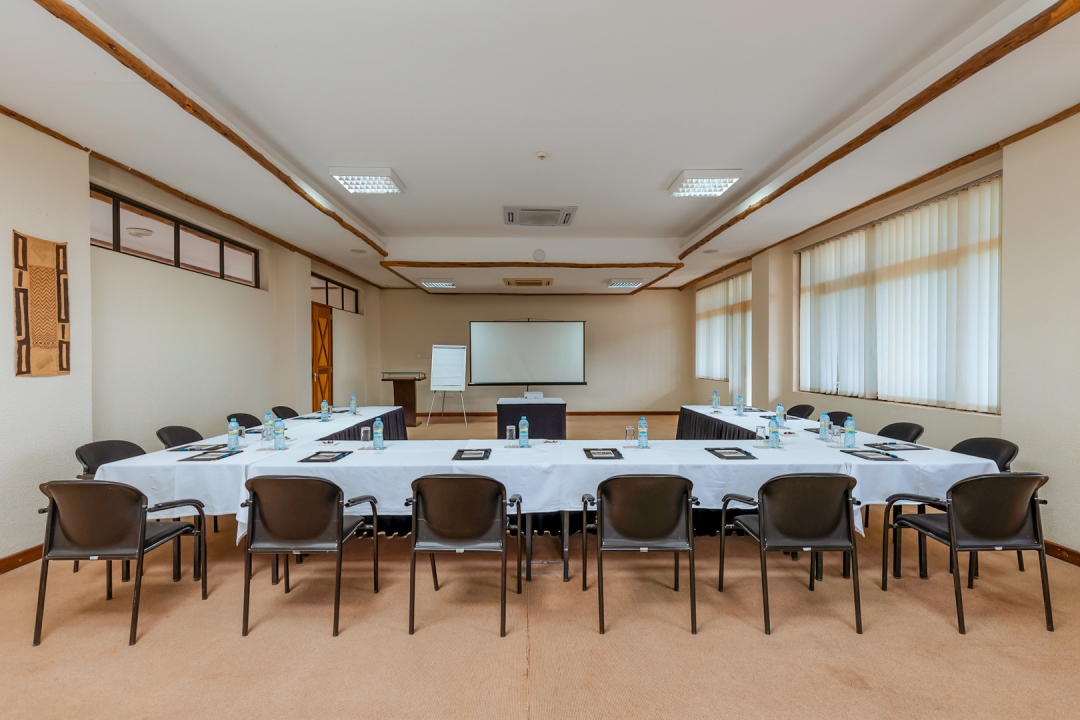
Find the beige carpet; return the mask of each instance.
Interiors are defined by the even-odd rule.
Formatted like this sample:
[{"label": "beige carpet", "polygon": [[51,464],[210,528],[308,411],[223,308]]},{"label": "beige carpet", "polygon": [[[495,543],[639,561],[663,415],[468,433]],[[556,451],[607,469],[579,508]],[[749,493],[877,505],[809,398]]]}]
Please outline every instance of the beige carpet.
[{"label": "beige carpet", "polygon": [[[507,638],[498,635],[498,560],[490,557],[448,557],[440,562],[441,591],[434,592],[425,563],[418,564],[416,635],[408,636],[408,544],[399,538],[382,543],[381,592],[371,593],[371,541],[352,542],[346,554],[340,637],[332,638],[333,563],[314,556],[293,572],[293,592],[269,585],[268,561],[259,561],[253,587],[251,633],[241,638],[242,555],[234,545],[235,524],[223,517],[220,534],[210,536],[210,599],[201,601],[187,561],[182,582],[172,583],[170,551],[156,550],[146,572],[138,645],[126,646],[132,585],[116,582],[115,600],[105,601],[103,563],[86,563],[77,575],[64,562],[52,565],[42,645],[31,647],[38,562],[0,577],[0,718],[238,717],[329,718],[558,718],[717,717],[776,718],[1071,718],[1080,715],[1075,666],[1080,657],[1080,568],[1049,559],[1057,632],[1044,629],[1036,558],[1030,555],[1027,573],[1018,573],[1014,554],[984,554],[975,591],[965,591],[968,635],[958,635],[946,553],[930,545],[931,579],[918,579],[913,542],[905,548],[905,576],[881,593],[878,521],[860,550],[865,634],[854,632],[851,583],[841,578],[839,557],[826,558],[826,579],[809,593],[807,559],[770,558],[773,635],[763,635],[757,549],[744,538],[731,541],[725,593],[717,593],[717,539],[698,539],[698,635],[690,635],[687,561],[683,560],[681,593],[672,591],[671,556],[632,554],[606,560],[607,634],[598,635],[594,556],[588,593],[580,591],[580,545],[575,537],[571,583],[553,565],[539,566],[521,596],[508,594]],[[590,426],[626,424],[621,418],[572,418],[570,435],[584,438]],[[537,558],[555,558],[554,539],[537,540]]]}]

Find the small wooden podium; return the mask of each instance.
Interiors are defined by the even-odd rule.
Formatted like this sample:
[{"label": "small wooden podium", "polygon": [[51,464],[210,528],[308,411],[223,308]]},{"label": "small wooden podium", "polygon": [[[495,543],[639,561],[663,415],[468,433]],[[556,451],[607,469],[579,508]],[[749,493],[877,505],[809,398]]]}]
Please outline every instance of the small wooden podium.
[{"label": "small wooden podium", "polygon": [[405,417],[405,423],[407,427],[416,427],[420,424],[416,421],[416,382],[428,378],[425,373],[417,371],[403,371],[401,372],[382,372],[382,381],[388,381],[393,382],[394,404],[402,407]]}]

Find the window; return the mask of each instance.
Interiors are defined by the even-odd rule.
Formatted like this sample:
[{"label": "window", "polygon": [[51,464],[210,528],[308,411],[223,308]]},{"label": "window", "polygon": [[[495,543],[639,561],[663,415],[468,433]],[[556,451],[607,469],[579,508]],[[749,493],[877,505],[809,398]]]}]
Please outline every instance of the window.
[{"label": "window", "polygon": [[359,292],[355,289],[344,285],[317,274],[311,273],[312,302],[323,304],[352,313],[362,314],[359,303]]},{"label": "window", "polygon": [[701,289],[696,292],[696,374],[698,378],[728,381],[731,398],[743,395],[746,402],[750,402],[751,368],[751,323],[752,277],[749,271]]},{"label": "window", "polygon": [[232,240],[186,223],[168,215],[95,186],[91,186],[90,197],[91,241],[93,246],[107,249],[254,287],[259,285],[259,261],[258,252]]},{"label": "window", "polygon": [[800,256],[800,390],[993,413],[999,413],[999,328],[1001,217],[1001,175],[997,174],[803,251]]}]

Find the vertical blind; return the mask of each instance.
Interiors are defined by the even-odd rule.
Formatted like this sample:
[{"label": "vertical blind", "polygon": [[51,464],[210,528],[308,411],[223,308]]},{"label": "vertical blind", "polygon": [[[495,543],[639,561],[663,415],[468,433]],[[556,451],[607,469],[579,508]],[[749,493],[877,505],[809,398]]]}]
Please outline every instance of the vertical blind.
[{"label": "vertical blind", "polygon": [[696,377],[701,378],[728,381],[731,399],[743,394],[745,401],[750,402],[751,360],[751,304],[752,294],[751,272],[746,272],[699,290],[696,294]]},{"label": "vertical blind", "polygon": [[999,174],[843,236],[804,250],[800,257],[800,390],[863,397],[992,413],[999,412],[999,332],[1001,216],[1001,178]]}]

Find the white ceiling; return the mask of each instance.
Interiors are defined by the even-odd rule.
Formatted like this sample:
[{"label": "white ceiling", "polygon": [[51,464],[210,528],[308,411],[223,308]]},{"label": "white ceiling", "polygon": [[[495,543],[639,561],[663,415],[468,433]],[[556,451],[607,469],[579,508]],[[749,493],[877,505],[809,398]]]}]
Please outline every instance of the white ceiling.
[{"label": "white ceiling", "polygon": [[[174,82],[387,249],[390,260],[527,261],[542,247],[549,262],[677,262],[679,252],[750,200],[802,170],[1003,34],[1052,3],[1048,0],[899,0],[889,3],[843,0],[748,2],[717,0],[679,3],[551,0],[543,4],[486,0],[465,3],[336,1],[86,0],[72,4]],[[253,161],[97,47],[30,0],[0,2],[0,102],[90,147],[310,250],[383,286],[408,286],[380,265],[377,253],[353,254],[364,243],[315,210]],[[1080,21],[1074,18],[967,81],[885,134],[712,241],[716,254],[693,253],[658,286],[676,286],[1080,102]],[[673,199],[664,191],[681,169],[742,167],[744,178],[721,199]],[[328,176],[330,166],[393,167],[408,188],[402,196],[350,196]],[[577,205],[580,211],[569,229],[506,228],[500,207],[531,203]],[[578,281],[555,271],[557,289]],[[478,277],[462,290],[490,291]]]}]

